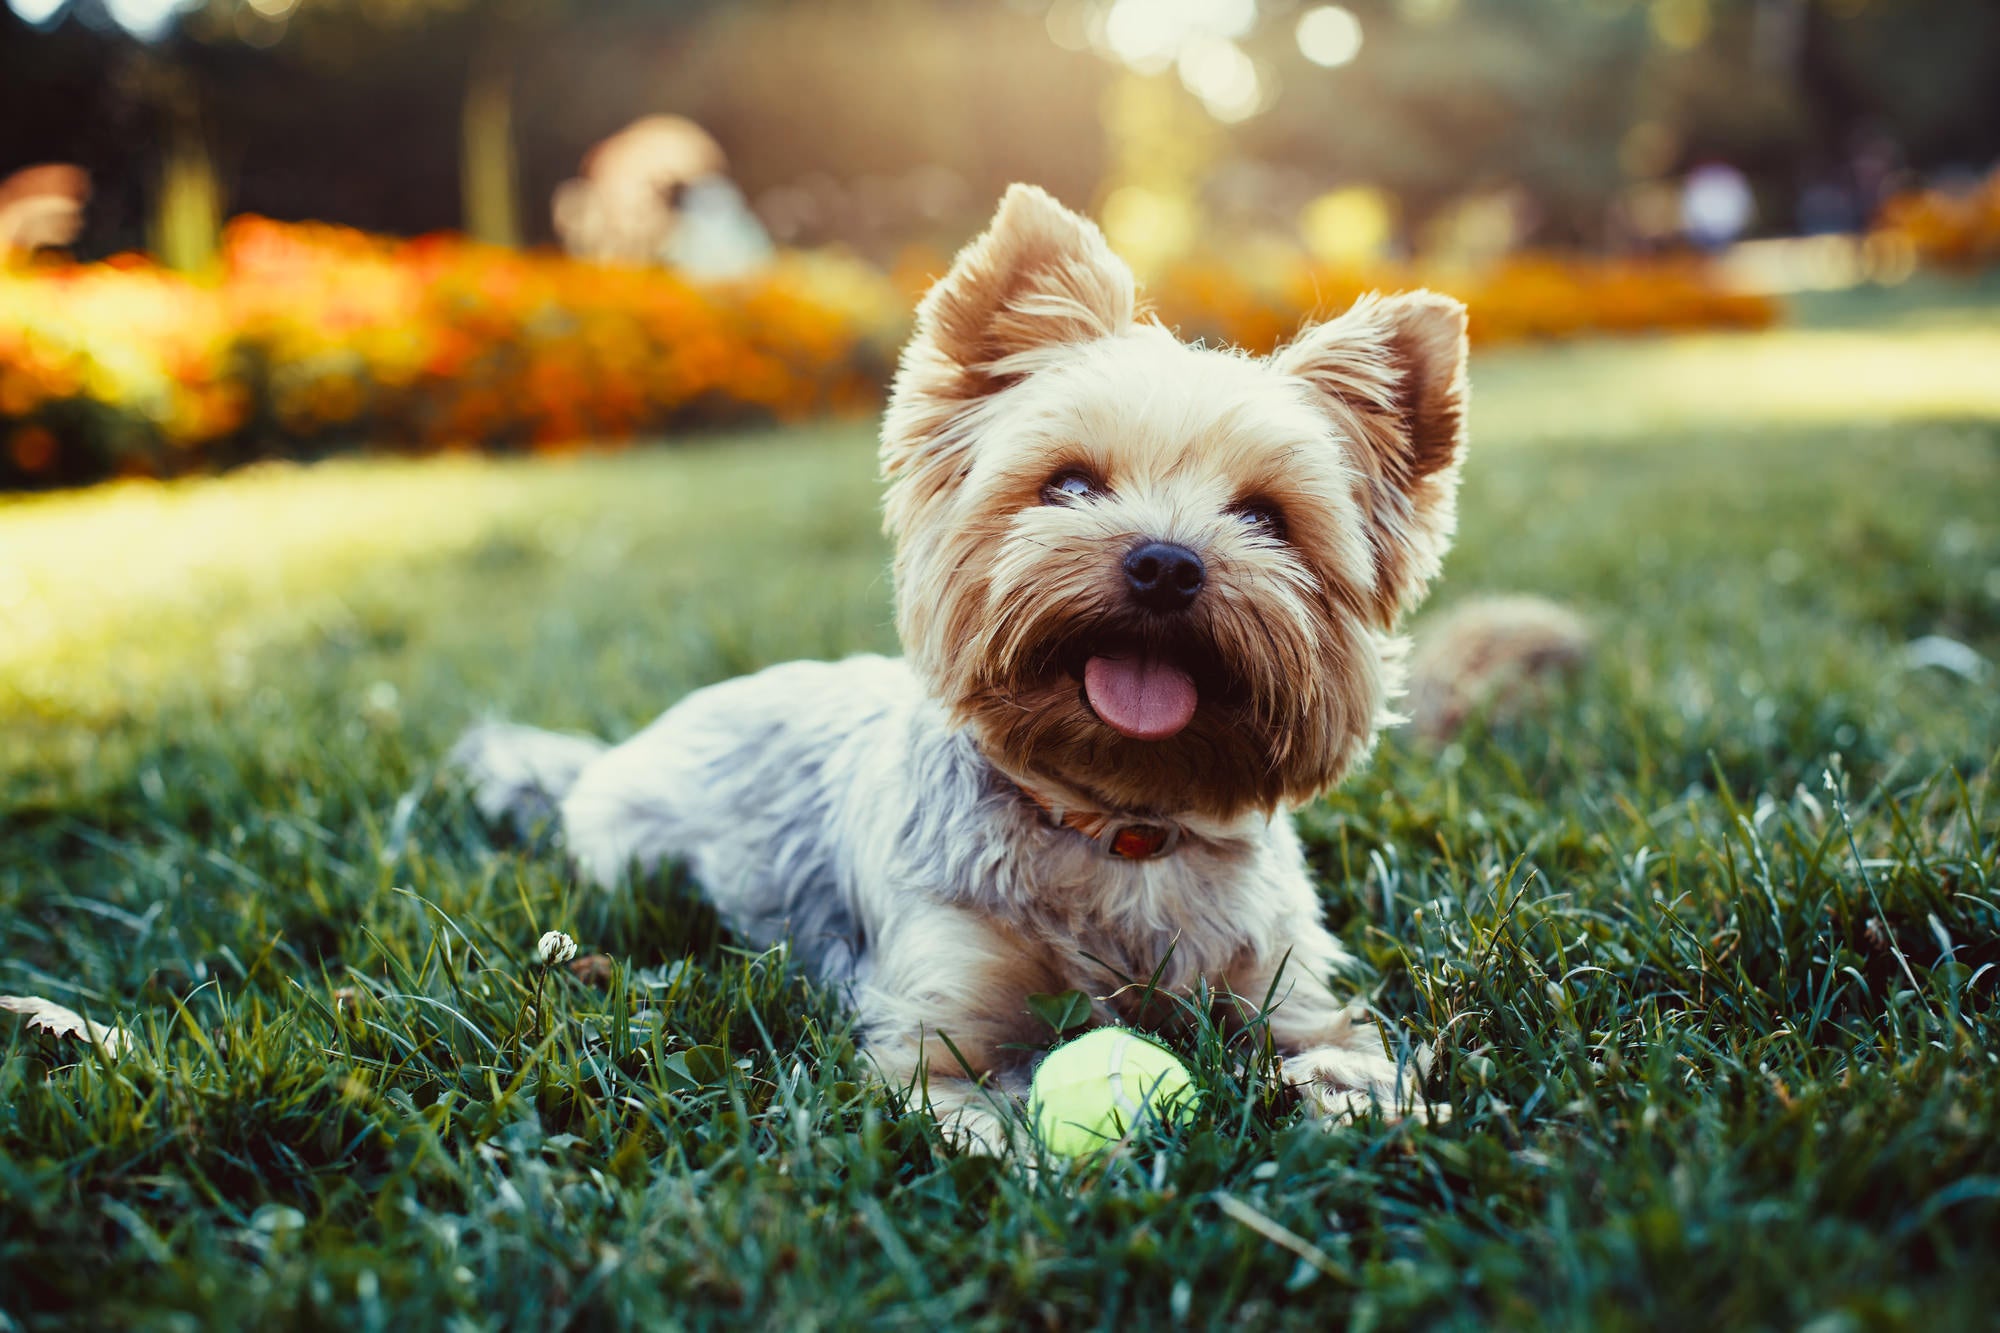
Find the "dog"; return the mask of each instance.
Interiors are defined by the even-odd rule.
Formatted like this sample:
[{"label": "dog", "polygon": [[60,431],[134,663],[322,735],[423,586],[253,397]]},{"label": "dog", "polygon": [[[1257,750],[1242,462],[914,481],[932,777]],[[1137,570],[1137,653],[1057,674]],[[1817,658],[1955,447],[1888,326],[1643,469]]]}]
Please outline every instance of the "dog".
[{"label": "dog", "polygon": [[1326,1115],[1420,1113],[1417,1070],[1336,986],[1352,960],[1326,925],[1290,813],[1351,773],[1390,721],[1407,651],[1397,623],[1434,577],[1451,538],[1466,435],[1466,310],[1430,291],[1364,299],[1266,358],[1185,344],[1140,309],[1134,275],[1092,223],[1036,188],[1017,185],[923,300],[892,386],[879,448],[902,656],[791,663],[696,691],[622,745],[491,722],[469,731],[451,756],[486,817],[530,822],[552,812],[580,876],[606,887],[668,859],[683,863],[739,936],[760,948],[786,938],[810,973],[848,995],[862,1042],[886,1079],[923,1089],[948,1139],[968,1150],[1001,1153],[1048,1029],[1026,999],[1076,989],[1093,996],[1092,1023],[1145,1023],[1148,991],[1239,998],[1230,1013],[1263,1011],[1283,1079]]}]

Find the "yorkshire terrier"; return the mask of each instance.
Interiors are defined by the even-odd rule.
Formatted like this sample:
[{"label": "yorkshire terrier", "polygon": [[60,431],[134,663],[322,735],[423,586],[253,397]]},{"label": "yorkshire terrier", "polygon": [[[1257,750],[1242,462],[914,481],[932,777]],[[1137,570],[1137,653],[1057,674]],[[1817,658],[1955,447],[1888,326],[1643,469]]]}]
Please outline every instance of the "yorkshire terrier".
[{"label": "yorkshire terrier", "polygon": [[1341,780],[1369,751],[1401,683],[1400,613],[1423,593],[1449,543],[1466,432],[1466,310],[1428,291],[1363,300],[1266,358],[1184,344],[1137,305],[1134,276],[1091,223],[1033,187],[1018,186],[922,301],[894,383],[880,444],[902,657],[789,663],[692,693],[620,746],[495,723],[469,732],[453,755],[491,819],[559,811],[562,841],[583,877],[607,886],[669,858],[684,863],[735,932],[759,947],[786,938],[811,972],[849,995],[865,1047],[888,1079],[923,1088],[948,1135],[971,1150],[1004,1151],[1010,1119],[999,1098],[1023,1094],[1048,1030],[1026,999],[1076,989],[1094,996],[1093,1023],[1145,1022],[1152,992],[1238,998],[1237,1012],[1264,1012],[1285,1079],[1326,1115],[1420,1112],[1417,1069],[1334,988],[1351,958],[1328,929],[1289,813]]}]

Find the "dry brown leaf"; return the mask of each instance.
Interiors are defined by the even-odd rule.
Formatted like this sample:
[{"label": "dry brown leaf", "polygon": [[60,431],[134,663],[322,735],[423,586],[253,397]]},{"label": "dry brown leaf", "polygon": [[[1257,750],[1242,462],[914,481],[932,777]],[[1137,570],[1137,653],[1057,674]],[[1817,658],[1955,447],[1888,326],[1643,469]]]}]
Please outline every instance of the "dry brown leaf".
[{"label": "dry brown leaf", "polygon": [[608,986],[614,974],[615,960],[607,954],[592,954],[574,960],[567,965],[578,980],[588,985],[601,988]]},{"label": "dry brown leaf", "polygon": [[100,1024],[82,1016],[65,1006],[40,997],[24,996],[0,996],[0,1009],[25,1016],[30,1031],[39,1030],[56,1037],[76,1037],[99,1044],[111,1055],[121,1054],[133,1044],[130,1035],[121,1028]]}]

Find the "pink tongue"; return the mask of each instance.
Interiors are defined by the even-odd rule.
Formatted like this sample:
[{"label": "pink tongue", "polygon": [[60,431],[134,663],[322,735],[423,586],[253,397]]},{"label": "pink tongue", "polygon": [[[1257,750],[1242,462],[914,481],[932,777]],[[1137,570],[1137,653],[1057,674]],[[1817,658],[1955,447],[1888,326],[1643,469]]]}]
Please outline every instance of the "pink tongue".
[{"label": "pink tongue", "polygon": [[1129,738],[1152,741],[1166,739],[1184,729],[1192,719],[1198,703],[1196,686],[1187,674],[1169,663],[1149,658],[1095,656],[1087,661],[1084,674],[1085,693],[1092,708],[1105,723]]}]

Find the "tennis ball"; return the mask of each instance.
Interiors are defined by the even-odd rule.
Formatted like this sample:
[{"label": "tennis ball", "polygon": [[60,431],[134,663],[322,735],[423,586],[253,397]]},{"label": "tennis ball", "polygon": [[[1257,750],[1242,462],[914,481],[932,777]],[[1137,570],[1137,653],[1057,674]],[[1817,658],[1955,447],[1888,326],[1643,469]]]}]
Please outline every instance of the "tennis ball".
[{"label": "tennis ball", "polygon": [[1150,1122],[1173,1124],[1192,1108],[1197,1096],[1186,1068],[1172,1053],[1128,1030],[1108,1026],[1092,1030],[1049,1053],[1035,1073],[1030,1094],[1030,1114],[1043,1145],[1059,1156],[1082,1156],[1114,1144]]}]

